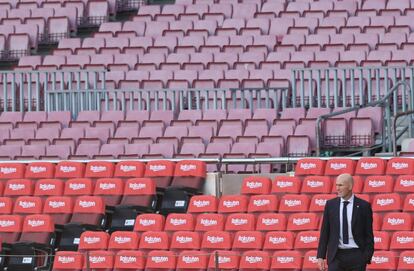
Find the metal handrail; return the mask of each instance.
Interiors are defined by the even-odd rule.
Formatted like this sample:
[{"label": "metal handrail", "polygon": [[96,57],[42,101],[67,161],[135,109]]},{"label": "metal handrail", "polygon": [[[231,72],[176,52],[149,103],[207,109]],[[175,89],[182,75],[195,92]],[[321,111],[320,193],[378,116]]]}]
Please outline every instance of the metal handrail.
[{"label": "metal handrail", "polygon": [[[316,129],[316,137],[317,141],[316,142],[316,146],[317,156],[320,156],[320,134],[321,136],[320,128],[320,124],[322,120],[328,118],[357,110],[363,108],[369,107],[373,107],[378,105],[382,105],[387,102],[389,102],[389,99],[392,94],[397,90],[400,85],[404,85],[409,88],[410,102],[412,98],[411,95],[411,88],[409,84],[405,81],[400,80],[396,83],[387,93],[384,97],[379,100],[365,104],[366,105],[359,105],[346,109],[340,111],[334,112],[327,114],[322,115],[317,118]],[[386,106],[386,112],[387,118],[391,118],[390,113],[390,108]],[[391,130],[389,126],[388,129],[388,134],[390,134]]]},{"label": "metal handrail", "polygon": [[[397,156],[397,151],[396,140],[397,142],[396,127],[397,119],[403,116],[414,114],[414,110],[409,110],[411,111],[401,112],[399,113],[394,116],[392,126],[393,149],[393,155],[396,156]],[[410,122],[411,124],[411,119]]]}]

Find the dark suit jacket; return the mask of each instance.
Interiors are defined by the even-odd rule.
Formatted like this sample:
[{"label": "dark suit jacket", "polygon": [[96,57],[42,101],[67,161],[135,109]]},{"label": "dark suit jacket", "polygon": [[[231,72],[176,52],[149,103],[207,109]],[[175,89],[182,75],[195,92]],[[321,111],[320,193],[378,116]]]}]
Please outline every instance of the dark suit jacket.
[{"label": "dark suit jacket", "polygon": [[[352,219],[351,223],[354,240],[358,246],[362,251],[366,261],[366,263],[370,263],[374,250],[374,241],[372,223],[373,222],[371,204],[355,196],[354,197]],[[320,239],[317,254],[317,258],[325,258],[327,254],[327,258],[328,264],[333,261],[337,251],[339,243],[340,219],[339,211],[340,209],[340,197],[326,201],[323,217],[323,221],[320,233]]]}]

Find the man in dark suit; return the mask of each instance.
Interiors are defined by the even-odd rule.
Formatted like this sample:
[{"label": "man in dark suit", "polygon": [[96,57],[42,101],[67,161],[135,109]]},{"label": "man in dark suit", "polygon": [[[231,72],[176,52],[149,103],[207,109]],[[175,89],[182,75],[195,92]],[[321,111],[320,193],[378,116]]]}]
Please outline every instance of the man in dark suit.
[{"label": "man in dark suit", "polygon": [[374,250],[374,241],[372,223],[373,222],[371,204],[355,196],[352,191],[354,182],[352,176],[348,174],[342,174],[337,177],[336,182],[336,186],[338,197],[327,201],[325,207],[323,217],[323,223],[321,228],[319,244],[317,254],[319,270],[326,270],[326,264],[324,259],[327,258],[328,267],[328,271],[362,271],[366,270],[366,266],[371,260]]}]

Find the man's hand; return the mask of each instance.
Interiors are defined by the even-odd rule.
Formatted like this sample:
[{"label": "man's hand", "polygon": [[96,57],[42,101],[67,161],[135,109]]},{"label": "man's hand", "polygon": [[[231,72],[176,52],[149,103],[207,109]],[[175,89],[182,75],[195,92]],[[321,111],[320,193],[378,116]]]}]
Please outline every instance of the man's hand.
[{"label": "man's hand", "polygon": [[319,269],[319,270],[324,271],[326,270],[326,264],[324,259],[320,258],[317,259],[318,263],[317,262]]}]

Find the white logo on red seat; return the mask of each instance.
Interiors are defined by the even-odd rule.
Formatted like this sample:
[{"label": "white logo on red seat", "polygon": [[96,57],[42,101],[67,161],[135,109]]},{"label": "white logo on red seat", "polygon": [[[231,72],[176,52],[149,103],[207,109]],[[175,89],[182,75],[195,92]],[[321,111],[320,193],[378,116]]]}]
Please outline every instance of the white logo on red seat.
[{"label": "white logo on red seat", "polygon": [[159,263],[168,262],[168,257],[164,256],[155,256],[151,257],[151,260],[155,263]]},{"label": "white logo on red seat", "polygon": [[70,166],[61,166],[59,167],[60,171],[61,171],[65,173],[73,172],[76,171],[76,167]]},{"label": "white logo on red seat", "polygon": [[75,258],[74,257],[66,256],[58,256],[58,262],[63,263],[61,264],[65,264],[74,263],[75,262]]},{"label": "white logo on red seat", "polygon": [[196,263],[200,261],[199,257],[189,256],[183,256],[182,261],[186,263],[187,264],[189,264]]},{"label": "white logo on red seat", "polygon": [[392,162],[392,165],[391,163],[392,168],[399,170],[403,169],[408,168],[408,163],[402,163]]},{"label": "white logo on red seat", "polygon": [[120,168],[120,170],[124,172],[128,172],[135,171],[137,169],[136,166],[130,165],[121,165]]},{"label": "white logo on red seat", "polygon": [[65,207],[65,202],[63,201],[49,201],[49,206],[52,208],[58,208]]},{"label": "white logo on red seat", "polygon": [[372,262],[378,264],[388,263],[389,262],[389,258],[387,257],[373,256],[372,258]]},{"label": "white logo on red seat", "polygon": [[294,257],[285,257],[279,256],[277,257],[276,258],[277,262],[281,263],[282,264],[293,263],[294,261]]},{"label": "white logo on red seat", "polygon": [[361,168],[365,169],[366,170],[374,169],[378,167],[377,163],[373,163],[363,162],[361,164]]},{"label": "white logo on red seat", "polygon": [[305,170],[314,169],[317,167],[316,164],[312,163],[301,163],[300,166],[300,168]]},{"label": "white logo on red seat", "polygon": [[149,169],[152,171],[156,172],[166,170],[166,166],[164,165],[150,165]]},{"label": "white logo on red seat", "polygon": [[120,262],[125,263],[123,264],[128,264],[137,262],[137,261],[136,257],[130,256],[120,256]]},{"label": "white logo on red seat", "polygon": [[4,174],[10,174],[15,173],[17,172],[17,168],[7,167],[1,167],[0,170],[1,173]]},{"label": "white logo on red seat", "polygon": [[188,236],[176,236],[176,241],[181,244],[189,243],[193,242],[193,238]]},{"label": "white logo on red seat", "polygon": [[197,169],[196,165],[190,164],[183,164],[181,165],[180,166],[180,170],[185,172],[188,171],[195,170]]},{"label": "white logo on red seat", "polygon": [[275,225],[279,223],[279,219],[271,218],[262,218],[262,224],[266,225],[267,226]]},{"label": "white logo on red seat", "polygon": [[29,225],[32,227],[37,227],[45,225],[45,221],[43,220],[30,220],[29,218],[28,222],[28,226]]},{"label": "white logo on red seat", "polygon": [[245,258],[246,262],[251,263],[249,264],[253,264],[263,262],[263,258],[258,256],[246,256]]},{"label": "white logo on red seat", "polygon": [[331,169],[336,170],[346,169],[347,167],[348,166],[344,163],[331,163],[330,166]]},{"label": "white logo on red seat", "polygon": [[106,166],[92,166],[91,165],[90,170],[95,173],[103,172],[107,170]]},{"label": "white logo on red seat", "polygon": [[40,184],[39,186],[40,190],[47,191],[53,190],[56,189],[56,185],[54,184]]},{"label": "white logo on red seat", "polygon": [[47,168],[46,170],[46,167],[36,166],[31,166],[30,169],[31,172],[36,173],[46,172]]},{"label": "white logo on red seat", "polygon": [[116,236],[115,237],[114,239],[115,243],[122,244],[128,243],[132,242],[132,238],[128,237],[124,237]]},{"label": "white logo on red seat", "polygon": [[293,187],[293,182],[289,181],[278,181],[277,180],[276,185],[281,188]]},{"label": "white logo on red seat", "polygon": [[96,202],[94,201],[81,201],[83,200],[79,201],[79,205],[84,208],[88,208],[96,206]]}]

